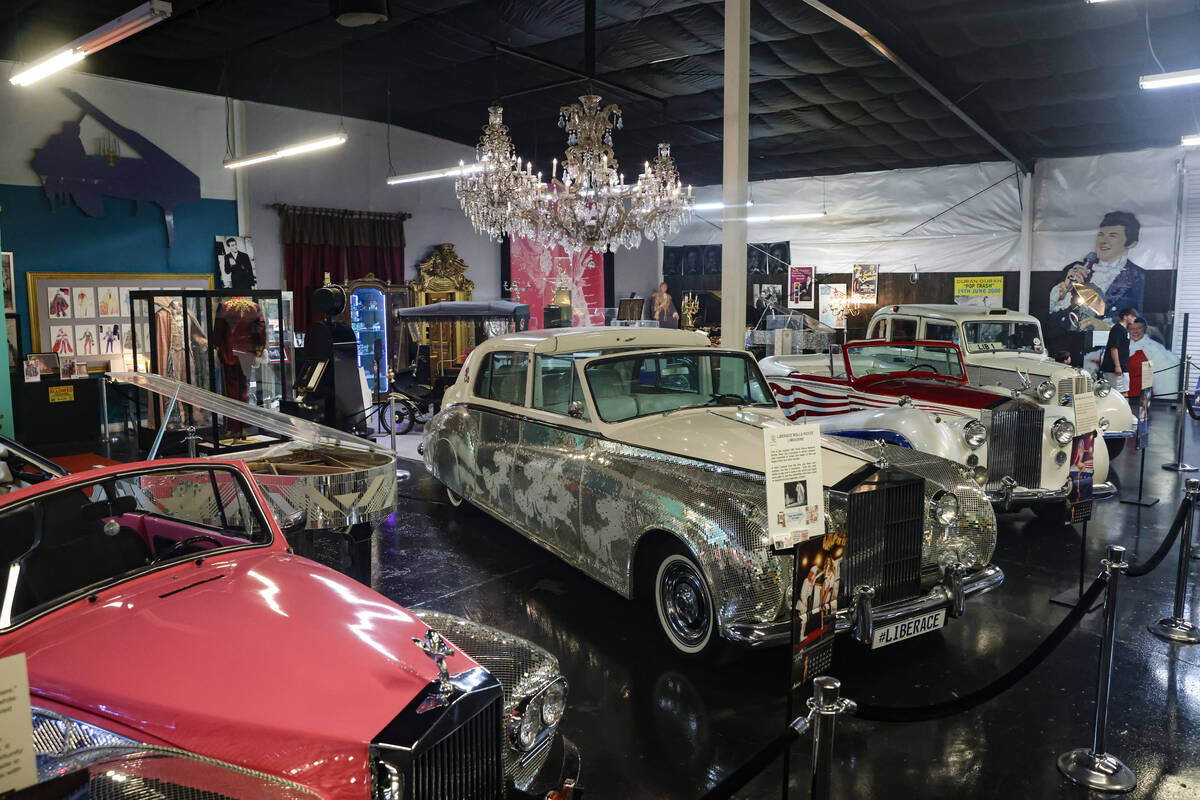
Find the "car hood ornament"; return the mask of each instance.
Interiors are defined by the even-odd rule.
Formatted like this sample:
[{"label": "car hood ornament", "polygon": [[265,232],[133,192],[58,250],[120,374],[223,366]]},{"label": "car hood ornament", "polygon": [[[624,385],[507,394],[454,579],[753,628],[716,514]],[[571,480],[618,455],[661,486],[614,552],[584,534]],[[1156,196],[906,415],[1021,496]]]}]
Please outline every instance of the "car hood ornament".
[{"label": "car hood ornament", "polygon": [[428,657],[434,660],[437,666],[439,687],[437,694],[431,694],[423,701],[417,709],[418,714],[449,704],[454,688],[446,662],[447,657],[455,655],[455,651],[443,637],[436,630],[428,629],[423,638],[412,637],[412,642],[424,651]]}]

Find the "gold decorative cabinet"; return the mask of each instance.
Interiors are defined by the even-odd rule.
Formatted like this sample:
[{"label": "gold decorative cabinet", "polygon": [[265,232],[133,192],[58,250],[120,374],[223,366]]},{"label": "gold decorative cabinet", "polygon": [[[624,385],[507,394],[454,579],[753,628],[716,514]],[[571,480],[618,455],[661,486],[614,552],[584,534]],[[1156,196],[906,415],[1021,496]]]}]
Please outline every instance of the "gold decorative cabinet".
[{"label": "gold decorative cabinet", "polygon": [[[445,243],[435,246],[433,253],[417,267],[418,276],[408,283],[413,307],[448,301],[468,301],[472,299],[474,282],[465,276],[468,266],[455,252],[453,243]],[[418,345],[428,345],[431,375],[441,375],[447,370],[460,366],[464,359],[464,344],[473,340],[467,323],[448,321],[430,321],[417,339]]]}]

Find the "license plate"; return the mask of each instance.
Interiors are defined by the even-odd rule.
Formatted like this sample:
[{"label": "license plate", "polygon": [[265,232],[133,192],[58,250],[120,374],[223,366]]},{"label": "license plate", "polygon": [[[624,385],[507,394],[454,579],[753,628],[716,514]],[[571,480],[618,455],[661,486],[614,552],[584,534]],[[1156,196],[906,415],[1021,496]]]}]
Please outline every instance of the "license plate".
[{"label": "license plate", "polygon": [[873,649],[889,645],[905,639],[911,638],[945,627],[946,609],[932,612],[875,628],[872,643]]}]

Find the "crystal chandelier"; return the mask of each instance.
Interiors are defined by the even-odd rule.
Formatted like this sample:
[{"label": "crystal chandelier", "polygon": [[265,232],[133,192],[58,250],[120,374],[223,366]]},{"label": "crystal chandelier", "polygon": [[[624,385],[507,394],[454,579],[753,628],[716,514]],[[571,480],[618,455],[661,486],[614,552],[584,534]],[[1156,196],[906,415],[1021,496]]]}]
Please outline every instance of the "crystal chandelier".
[{"label": "crystal chandelier", "polygon": [[612,150],[612,129],[622,129],[622,113],[615,103],[601,107],[601,97],[587,94],[578,103],[560,108],[559,126],[567,132],[568,145],[559,175],[559,159],[554,159],[549,183],[542,183],[542,173],[533,173],[532,164],[516,157],[498,106],[489,109],[490,118],[479,144],[474,173],[460,176],[456,188],[462,209],[477,230],[494,238],[514,234],[574,252],[590,249],[601,252],[639,245],[643,237],[652,240],[674,234],[694,213],[690,186],[684,189],[668,144],[661,142],[656,160],[645,163],[634,184],[627,184]]}]

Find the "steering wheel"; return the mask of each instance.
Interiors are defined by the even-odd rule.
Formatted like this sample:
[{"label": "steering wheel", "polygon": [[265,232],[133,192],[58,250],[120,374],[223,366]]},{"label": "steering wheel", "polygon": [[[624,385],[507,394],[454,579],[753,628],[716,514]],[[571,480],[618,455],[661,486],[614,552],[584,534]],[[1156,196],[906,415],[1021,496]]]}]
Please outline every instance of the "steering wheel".
[{"label": "steering wheel", "polygon": [[203,541],[211,543],[219,547],[222,546],[222,542],[210,535],[196,535],[177,542],[165,551],[154,558],[151,563],[158,563],[173,557],[184,547],[191,544]]},{"label": "steering wheel", "polygon": [[932,365],[926,364],[917,364],[912,367],[910,371],[917,372],[922,372],[927,371],[936,374],[940,374],[936,368]]}]

